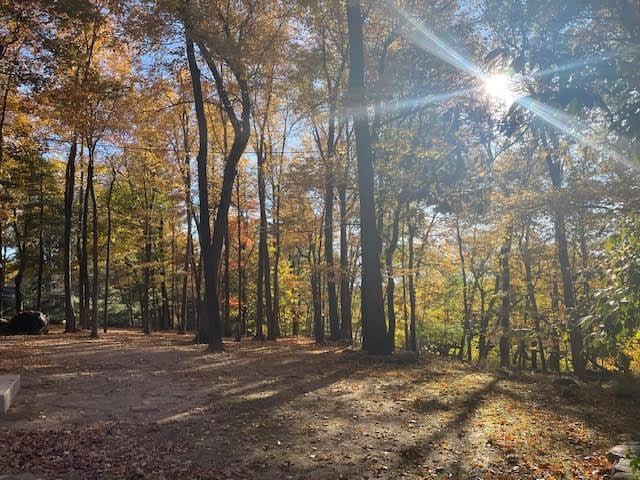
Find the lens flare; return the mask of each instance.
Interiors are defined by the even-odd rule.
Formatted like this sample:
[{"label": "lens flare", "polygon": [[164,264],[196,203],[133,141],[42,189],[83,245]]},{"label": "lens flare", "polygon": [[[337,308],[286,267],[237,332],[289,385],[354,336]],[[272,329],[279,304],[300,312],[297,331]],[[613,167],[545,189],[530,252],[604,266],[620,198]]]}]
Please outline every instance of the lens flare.
[{"label": "lens flare", "polygon": [[511,105],[517,98],[511,77],[502,73],[485,75],[483,81],[483,90],[488,96],[497,100],[507,105]]},{"label": "lens flare", "polygon": [[[391,114],[403,112],[408,112],[412,110],[417,111],[426,106],[443,102],[447,100],[473,92],[476,89],[468,88],[447,92],[428,95],[414,98],[410,98],[388,102],[384,102],[379,108],[379,113],[387,114]],[[365,105],[364,107],[350,108],[345,113],[345,118],[356,116],[366,117],[370,112],[371,107]]]},{"label": "lens flare", "polygon": [[[483,86],[486,94],[500,101],[511,104],[516,102],[529,111],[538,119],[570,137],[580,144],[589,147],[613,160],[637,170],[635,165],[616,149],[608,145],[607,141],[602,139],[607,135],[597,135],[584,123],[577,118],[540,102],[519,94],[513,79],[504,74],[489,74],[454,49],[409,13],[391,2],[387,1],[387,6],[391,14],[403,20],[406,27],[402,34],[406,39],[423,50],[439,58],[450,65],[476,78]],[[556,68],[537,72],[533,77],[541,77],[555,72],[573,69],[585,64],[596,63],[604,57],[594,59],[578,60]]]}]

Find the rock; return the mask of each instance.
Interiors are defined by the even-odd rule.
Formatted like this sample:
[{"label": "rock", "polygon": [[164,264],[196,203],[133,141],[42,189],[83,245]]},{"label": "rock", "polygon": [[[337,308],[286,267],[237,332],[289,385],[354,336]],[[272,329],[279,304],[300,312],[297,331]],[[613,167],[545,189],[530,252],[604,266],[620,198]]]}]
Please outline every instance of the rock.
[{"label": "rock", "polygon": [[620,480],[630,479],[632,480],[637,478],[631,466],[631,458],[627,458],[630,456],[635,457],[640,456],[640,442],[630,442],[618,445],[617,445],[610,449],[607,453],[608,458],[615,463],[613,468],[614,474],[612,478]]},{"label": "rock", "polygon": [[625,458],[629,452],[633,455],[640,455],[640,442],[634,442],[636,441],[617,445],[611,448],[607,453],[610,459],[614,460],[618,458]]},{"label": "rock", "polygon": [[633,474],[629,472],[618,472],[613,475],[612,479],[617,480],[637,480],[637,477]]},{"label": "rock", "polygon": [[20,375],[0,375],[0,415],[6,414],[20,388]]},{"label": "rock", "polygon": [[48,333],[48,325],[49,321],[47,315],[38,311],[30,311],[26,310],[19,313],[12,317],[7,326],[5,332],[8,335],[43,335]]},{"label": "rock", "polygon": [[574,379],[570,377],[561,376],[553,380],[553,385],[557,386],[564,387],[578,386],[578,382]]}]

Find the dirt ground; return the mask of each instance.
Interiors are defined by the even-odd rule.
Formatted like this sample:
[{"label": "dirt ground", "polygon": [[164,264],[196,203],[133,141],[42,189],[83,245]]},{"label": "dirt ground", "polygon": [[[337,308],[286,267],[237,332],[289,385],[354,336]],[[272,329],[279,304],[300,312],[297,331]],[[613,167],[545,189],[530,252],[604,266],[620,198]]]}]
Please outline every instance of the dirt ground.
[{"label": "dirt ground", "polygon": [[44,479],[420,479],[443,478],[584,479],[607,478],[610,466],[605,454],[610,447],[640,430],[640,399],[617,397],[596,384],[583,385],[576,391],[558,392],[550,377],[521,376],[504,378],[448,358],[426,357],[417,362],[404,362],[402,356],[390,359],[371,358],[342,346],[315,347],[304,339],[285,339],[275,343],[227,342],[225,354],[205,354],[203,347],[190,344],[190,337],[167,333],[145,336],[135,331],[114,331],[91,341],[85,333],[69,335],[56,330],[46,337],[0,337],[0,373],[21,374],[23,388],[8,414],[0,418],[0,473],[33,473]]}]

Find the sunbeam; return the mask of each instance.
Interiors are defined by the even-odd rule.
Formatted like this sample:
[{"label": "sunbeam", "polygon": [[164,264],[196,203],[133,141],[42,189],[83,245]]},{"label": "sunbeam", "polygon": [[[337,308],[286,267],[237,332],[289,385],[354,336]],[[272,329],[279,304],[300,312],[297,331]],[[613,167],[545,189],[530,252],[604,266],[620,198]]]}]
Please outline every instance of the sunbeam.
[{"label": "sunbeam", "polygon": [[600,56],[585,59],[581,59],[569,62],[568,63],[545,69],[538,70],[526,77],[529,78],[541,78],[554,75],[555,74],[563,72],[571,71],[588,66],[602,63],[612,57],[610,56]]},{"label": "sunbeam", "polygon": [[639,168],[622,153],[612,146],[606,144],[606,141],[600,140],[601,135],[589,132],[589,126],[575,117],[567,114],[560,110],[526,96],[516,100],[517,103],[529,111],[538,118],[562,133],[572,138],[580,144],[590,148],[595,151],[608,157],[634,170]]},{"label": "sunbeam", "polygon": [[553,67],[539,70],[525,77],[534,79],[553,75],[557,73],[576,70],[584,67],[596,65],[603,63],[608,60],[630,54],[636,53],[640,48],[640,46],[637,45],[590,57],[574,60],[570,62]]},{"label": "sunbeam", "polygon": [[[465,88],[452,91],[429,95],[415,98],[411,98],[385,103],[380,106],[379,113],[398,113],[403,111],[416,110],[429,105],[443,102],[450,99],[470,93],[478,89],[473,88]],[[360,107],[348,109],[345,113],[345,117],[356,116],[363,116],[369,114],[370,106],[361,106]]]},{"label": "sunbeam", "polygon": [[388,7],[405,21],[411,31],[406,32],[407,40],[411,41],[417,46],[431,53],[447,63],[476,77],[481,77],[485,75],[479,67],[459,53],[414,17],[400,7],[387,2]]},{"label": "sunbeam", "polygon": [[[473,62],[458,52],[405,10],[398,6],[387,2],[388,7],[392,13],[405,21],[408,27],[404,35],[406,39],[418,47],[432,54],[452,66],[476,78],[481,84],[485,93],[489,96],[506,104],[512,104],[516,102],[538,118],[562,133],[572,138],[579,143],[607,156],[632,168],[637,169],[634,164],[612,148],[599,140],[597,135],[588,134],[589,128],[577,118],[543,103],[518,94],[512,79],[503,73],[493,74],[484,71]],[[545,70],[535,73],[536,77],[547,75],[557,71],[567,70],[591,63],[590,58],[568,63],[553,70]],[[604,61],[608,57],[604,56],[592,60]]]}]

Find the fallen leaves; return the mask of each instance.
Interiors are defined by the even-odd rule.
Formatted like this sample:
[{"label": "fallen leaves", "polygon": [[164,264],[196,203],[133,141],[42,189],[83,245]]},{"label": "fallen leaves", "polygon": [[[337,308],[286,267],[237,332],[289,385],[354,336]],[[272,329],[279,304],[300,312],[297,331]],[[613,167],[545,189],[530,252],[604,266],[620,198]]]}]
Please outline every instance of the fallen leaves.
[{"label": "fallen leaves", "polygon": [[45,340],[15,339],[3,344],[2,371],[20,371],[27,381],[14,412],[0,422],[0,471],[33,472],[48,478],[117,479],[259,479],[354,478],[385,479],[466,478],[506,479],[529,478],[599,478],[610,465],[604,454],[622,428],[639,430],[632,400],[610,403],[594,391],[584,403],[559,399],[544,381],[519,383],[517,378],[502,379],[494,386],[494,376],[457,362],[434,358],[408,365],[367,359],[361,355],[341,355],[339,346],[317,348],[308,343],[284,340],[265,346],[251,342],[230,345],[225,355],[204,355],[201,348],[171,333],[145,337],[135,332],[112,332],[89,346],[78,336],[53,334]]}]

